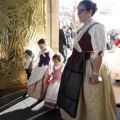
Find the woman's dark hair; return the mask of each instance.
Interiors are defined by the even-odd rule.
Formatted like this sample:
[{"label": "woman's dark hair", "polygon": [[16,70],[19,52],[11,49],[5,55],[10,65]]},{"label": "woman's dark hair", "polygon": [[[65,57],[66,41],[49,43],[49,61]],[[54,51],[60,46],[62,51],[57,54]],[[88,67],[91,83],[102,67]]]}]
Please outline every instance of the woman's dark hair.
[{"label": "woman's dark hair", "polygon": [[59,62],[63,62],[63,58],[62,54],[58,53],[56,53],[55,55],[54,53],[53,60],[57,59]]},{"label": "woman's dark hair", "polygon": [[97,6],[96,3],[95,3],[90,0],[84,0],[80,2],[79,5],[82,4],[84,5],[87,10],[88,11],[92,10],[92,17],[94,15],[97,10]]},{"label": "woman's dark hair", "polygon": [[43,38],[39,40],[38,43],[38,44],[47,45],[47,40]]}]

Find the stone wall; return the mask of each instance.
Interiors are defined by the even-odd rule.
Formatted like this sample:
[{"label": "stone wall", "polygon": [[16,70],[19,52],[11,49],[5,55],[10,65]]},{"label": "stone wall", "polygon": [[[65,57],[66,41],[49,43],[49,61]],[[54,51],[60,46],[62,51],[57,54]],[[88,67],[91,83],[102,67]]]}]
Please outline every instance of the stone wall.
[{"label": "stone wall", "polygon": [[46,33],[47,31],[47,37],[49,41],[50,39],[49,45],[50,43],[51,48],[56,52],[58,52],[59,42],[59,0],[47,0],[47,29]]}]

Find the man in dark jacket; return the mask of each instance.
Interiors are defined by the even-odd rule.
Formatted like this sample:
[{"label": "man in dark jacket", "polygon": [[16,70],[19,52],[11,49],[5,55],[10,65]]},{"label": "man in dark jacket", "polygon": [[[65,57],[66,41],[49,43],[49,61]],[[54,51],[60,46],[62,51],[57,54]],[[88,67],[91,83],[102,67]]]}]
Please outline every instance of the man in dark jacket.
[{"label": "man in dark jacket", "polygon": [[64,62],[66,62],[67,56],[66,41],[65,36],[63,30],[61,29],[59,29],[59,52],[63,55],[64,59]]}]

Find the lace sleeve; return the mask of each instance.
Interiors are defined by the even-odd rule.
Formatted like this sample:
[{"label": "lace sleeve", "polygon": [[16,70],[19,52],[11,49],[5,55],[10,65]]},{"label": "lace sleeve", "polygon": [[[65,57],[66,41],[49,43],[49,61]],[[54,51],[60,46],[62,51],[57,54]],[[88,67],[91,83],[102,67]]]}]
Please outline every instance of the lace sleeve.
[{"label": "lace sleeve", "polygon": [[94,59],[97,57],[102,57],[104,54],[106,43],[106,32],[104,26],[101,24],[97,24],[92,27],[91,28],[89,31],[90,36],[91,34],[91,39],[93,50],[94,51],[92,55],[90,56]]}]

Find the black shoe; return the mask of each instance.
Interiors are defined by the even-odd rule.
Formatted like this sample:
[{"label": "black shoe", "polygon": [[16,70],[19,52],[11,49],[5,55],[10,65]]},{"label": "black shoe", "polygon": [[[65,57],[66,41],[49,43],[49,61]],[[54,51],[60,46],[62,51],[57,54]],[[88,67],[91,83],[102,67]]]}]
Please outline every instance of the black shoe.
[{"label": "black shoe", "polygon": [[37,103],[39,103],[43,101],[43,99],[38,99]]},{"label": "black shoe", "polygon": [[120,103],[116,103],[116,106],[119,107],[120,107]]},{"label": "black shoe", "polygon": [[116,80],[116,82],[120,82],[120,80]]},{"label": "black shoe", "polygon": [[24,93],[23,97],[24,99],[27,95],[27,91],[26,93]]}]

